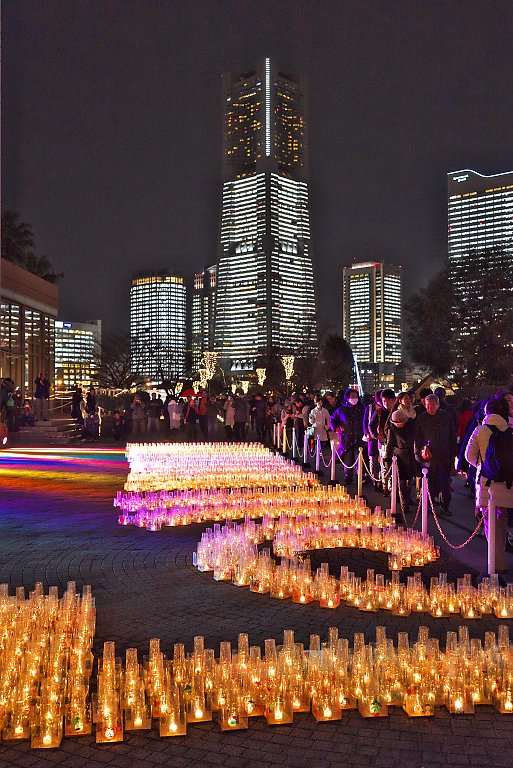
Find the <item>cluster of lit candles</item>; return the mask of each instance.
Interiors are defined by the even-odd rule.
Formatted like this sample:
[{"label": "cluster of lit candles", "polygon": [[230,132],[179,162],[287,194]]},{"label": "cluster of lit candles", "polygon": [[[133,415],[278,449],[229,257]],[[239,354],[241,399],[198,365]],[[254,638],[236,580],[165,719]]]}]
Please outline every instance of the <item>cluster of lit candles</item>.
[{"label": "cluster of lit candles", "polygon": [[304,473],[301,468],[280,455],[273,453],[259,443],[184,443],[136,444],[127,444],[127,458],[130,468],[124,491],[146,492],[168,490],[184,490],[210,488],[248,488],[274,486],[283,488],[292,486],[305,487],[312,483],[313,476]]},{"label": "cluster of lit candles", "polygon": [[139,663],[136,649],[127,649],[125,665],[116,657],[113,643],[105,643],[103,659],[99,662],[98,697],[94,706],[97,741],[121,741],[124,730],[137,731],[151,728],[155,719],[162,737],[187,735],[187,725],[216,719],[222,731],[247,729],[251,717],[264,717],[271,726],[292,723],[295,712],[311,712],[317,721],[341,720],[344,710],[357,709],[364,718],[388,716],[390,706],[401,707],[410,716],[433,716],[435,707],[444,706],[454,714],[471,713],[477,704],[492,704],[501,713],[513,713],[513,655],[507,626],[499,626],[498,635],[487,631],[484,641],[469,638],[468,628],[461,626],[458,632],[447,632],[445,652],[440,649],[438,640],[430,637],[427,627],[420,627],[417,640],[411,645],[407,633],[399,633],[397,645],[387,637],[385,627],[376,627],[376,642],[366,645],[363,634],[354,634],[352,648],[347,639],[339,638],[337,628],[330,628],[327,642],[321,643],[320,635],[311,635],[308,649],[295,641],[293,630],[285,630],[281,647],[274,639],[266,640],[263,655],[260,646],[250,646],[248,634],[239,634],[236,650],[228,642],[221,642],[217,658],[213,649],[205,648],[203,636],[194,637],[193,653],[186,654],[183,643],[174,644],[172,658],[168,659],[161,650],[159,638],[151,640],[148,655]]},{"label": "cluster of lit candles", "polygon": [[307,524],[335,527],[342,522],[358,527],[390,527],[396,524],[389,513],[378,507],[372,513],[363,499],[351,499],[342,486],[331,487],[318,484],[314,483],[305,488],[297,486],[287,487],[267,486],[263,488],[204,489],[181,491],[165,491],[117,493],[113,504],[120,509],[119,523],[125,525],[131,524],[151,530],[160,530],[162,526],[186,525],[199,522],[233,520],[245,518],[280,518],[283,522],[300,517]]},{"label": "cluster of lit candles", "polygon": [[74,582],[69,582],[64,595],[59,599],[57,587],[51,587],[46,595],[40,582],[27,598],[23,587],[17,588],[15,596],[10,596],[7,584],[0,585],[0,732],[3,741],[30,739],[33,748],[51,748],[59,746],[63,736],[73,736],[91,733],[91,716],[89,690],[89,682],[93,666],[92,646],[95,627],[95,609],[90,587],[84,586],[81,596],[77,593]]},{"label": "cluster of lit candles", "polygon": [[492,614],[502,619],[513,618],[513,585],[501,587],[496,574],[482,580],[477,588],[472,585],[471,576],[467,574],[454,584],[448,583],[446,573],[431,578],[429,589],[424,584],[419,571],[407,577],[406,583],[401,583],[398,570],[393,570],[390,580],[368,568],[365,580],[354,575],[347,566],[341,566],[339,579],[330,574],[328,564],[323,562],[314,574],[309,559],[302,556],[282,557],[279,564],[272,558],[270,549],[266,548],[259,551],[251,537],[251,530],[257,526],[250,521],[244,526],[226,526],[205,532],[193,558],[193,564],[201,571],[212,571],[215,581],[228,581],[239,587],[248,587],[252,592],[269,595],[276,599],[289,599],[302,605],[317,601],[322,608],[335,609],[342,603],[370,612],[386,609],[399,616],[407,616],[414,612],[427,612],[437,619],[459,614],[466,619],[477,619],[486,614]]}]

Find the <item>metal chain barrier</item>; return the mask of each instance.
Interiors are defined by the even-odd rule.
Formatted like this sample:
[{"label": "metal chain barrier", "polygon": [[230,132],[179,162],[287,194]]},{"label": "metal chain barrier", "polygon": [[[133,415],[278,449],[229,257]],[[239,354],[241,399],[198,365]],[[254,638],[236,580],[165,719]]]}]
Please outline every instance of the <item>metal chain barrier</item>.
[{"label": "metal chain barrier", "polygon": [[303,459],[303,452],[301,451],[299,447],[299,443],[297,437],[297,432],[296,432],[293,439],[295,443],[296,449],[297,454],[302,461]]},{"label": "metal chain barrier", "polygon": [[392,467],[388,467],[390,468],[384,474],[380,474],[377,478],[372,475],[369,467],[366,463],[364,457],[363,459],[363,463],[364,467],[366,470],[369,477],[375,482],[380,482],[384,479],[386,479],[390,476],[392,471]]},{"label": "metal chain barrier", "polygon": [[345,469],[354,469],[358,462],[358,457],[357,457],[352,465],[346,465],[343,461],[341,456],[337,449],[335,449],[335,453],[338,458]]},{"label": "metal chain barrier", "polygon": [[421,510],[422,504],[422,499],[420,496],[417,509],[415,517],[410,527],[414,528],[416,524]]},{"label": "metal chain barrier", "polygon": [[434,507],[434,505],[428,488],[428,498],[432,513],[437,527],[440,534],[448,546],[456,550],[464,548],[476,535],[484,521],[484,517],[482,515],[475,529],[468,538],[464,542],[459,545],[454,545],[450,543],[441,528]]}]

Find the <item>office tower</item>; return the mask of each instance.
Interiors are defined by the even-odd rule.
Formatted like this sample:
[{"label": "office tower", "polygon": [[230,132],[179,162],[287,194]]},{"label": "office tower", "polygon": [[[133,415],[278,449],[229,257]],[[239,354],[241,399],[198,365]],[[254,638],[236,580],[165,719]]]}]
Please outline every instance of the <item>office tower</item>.
[{"label": "office tower", "polygon": [[54,323],[58,313],[59,301],[59,287],[52,283],[7,260],[1,259],[0,300],[0,377],[10,377],[20,389],[22,398],[31,398],[34,394],[34,381],[43,370],[52,380],[54,368]]},{"label": "office tower", "polygon": [[183,276],[164,270],[136,274],[132,280],[130,299],[130,323],[132,363],[135,373],[146,378],[149,384],[156,385],[167,379],[177,379],[184,375],[185,367],[186,339],[186,288]]},{"label": "office tower", "polygon": [[232,370],[252,370],[257,355],[292,353],[299,356],[316,350],[316,307],[310,239],[307,152],[305,113],[305,88],[302,80],[275,70],[267,58],[262,67],[244,74],[226,75],[223,79],[224,116],[223,181],[214,342],[222,365]]},{"label": "office tower", "polygon": [[78,386],[85,388],[97,384],[97,366],[95,360],[101,348],[101,319],[87,323],[81,323],[65,321],[55,321],[55,389],[64,392],[68,392]]},{"label": "office tower", "polygon": [[472,280],[468,281],[467,268],[486,279],[486,274],[496,267],[513,273],[513,171],[490,176],[485,176],[471,170],[463,170],[448,174],[448,251],[450,275],[456,289],[463,299],[472,288]]},{"label": "office tower", "polygon": [[216,300],[217,265],[206,268],[203,272],[194,274],[192,297],[192,357],[193,371],[197,371],[201,366],[203,352],[214,350],[214,323]]},{"label": "office tower", "polygon": [[363,370],[362,378],[366,381],[365,388],[369,389],[378,384],[393,380],[392,371],[394,366],[402,360],[402,310],[401,267],[380,263],[358,263],[343,268],[343,334]]}]

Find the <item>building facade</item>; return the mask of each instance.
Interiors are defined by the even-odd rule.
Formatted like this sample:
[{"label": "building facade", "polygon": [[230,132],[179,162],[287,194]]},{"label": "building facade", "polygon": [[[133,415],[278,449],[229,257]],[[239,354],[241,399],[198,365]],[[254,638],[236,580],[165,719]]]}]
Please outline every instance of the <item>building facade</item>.
[{"label": "building facade", "polygon": [[[496,267],[508,274],[513,275],[513,171],[490,176],[485,176],[473,170],[463,170],[448,174],[448,253],[450,276],[462,300],[473,291],[472,278],[483,279]],[[475,322],[479,324],[479,317],[475,317]]]},{"label": "building facade", "polygon": [[183,276],[163,270],[161,271],[139,273],[133,277],[130,296],[130,324],[132,364],[134,372],[145,378],[150,385],[157,385],[165,379],[182,377],[186,362],[186,286]]},{"label": "building facade", "polygon": [[81,323],[65,321],[55,321],[55,384],[57,389],[64,393],[68,393],[78,385],[84,389],[97,384],[97,365],[95,361],[101,348],[101,319],[85,323]]},{"label": "building facade", "polygon": [[0,272],[0,377],[10,377],[20,389],[22,398],[32,398],[34,394],[34,382],[40,372],[45,372],[51,381],[54,370],[54,323],[57,316],[59,304],[59,287],[2,258]]},{"label": "building facade", "polygon": [[387,364],[398,364],[402,358],[402,278],[400,266],[369,262],[356,264],[343,268],[343,335],[360,363]]},{"label": "building facade", "polygon": [[223,79],[224,116],[223,182],[214,338],[214,346],[224,367],[234,371],[253,370],[256,356],[277,353],[307,354],[317,348],[315,292],[310,237],[306,124],[306,94],[303,80],[272,69],[270,59],[266,59],[262,67],[246,74],[226,75]]},{"label": "building facade", "polygon": [[216,301],[217,271],[217,265],[213,265],[202,272],[194,274],[192,294],[192,301],[191,324],[192,338],[191,342],[193,371],[196,372],[201,366],[203,352],[214,350],[214,325]]}]

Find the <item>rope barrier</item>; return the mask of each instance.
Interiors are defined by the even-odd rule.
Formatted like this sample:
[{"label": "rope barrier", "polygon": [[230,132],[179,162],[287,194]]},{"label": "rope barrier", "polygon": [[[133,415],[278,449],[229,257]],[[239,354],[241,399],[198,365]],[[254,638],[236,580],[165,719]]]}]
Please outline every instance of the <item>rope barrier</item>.
[{"label": "rope barrier", "polygon": [[301,450],[299,448],[299,443],[297,439],[297,433],[296,433],[293,438],[295,443],[296,449],[297,454],[302,461],[303,458],[303,454]]},{"label": "rope barrier", "polygon": [[484,521],[484,517],[482,515],[475,529],[467,539],[462,544],[456,545],[451,544],[443,532],[439,523],[438,518],[435,511],[433,502],[429,490],[428,491],[428,496],[429,502],[434,519],[439,532],[442,537],[448,546],[453,549],[458,550],[463,548],[475,537]]}]

